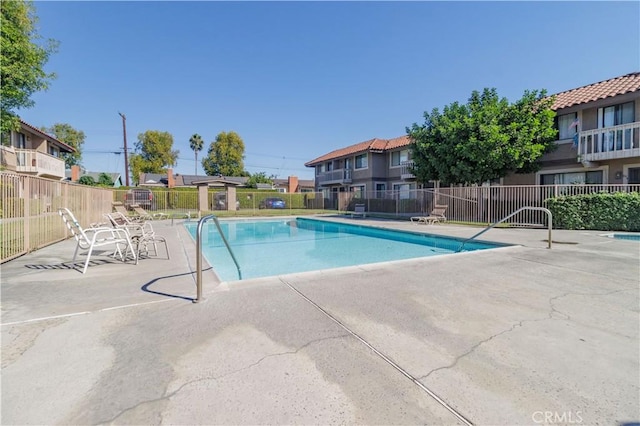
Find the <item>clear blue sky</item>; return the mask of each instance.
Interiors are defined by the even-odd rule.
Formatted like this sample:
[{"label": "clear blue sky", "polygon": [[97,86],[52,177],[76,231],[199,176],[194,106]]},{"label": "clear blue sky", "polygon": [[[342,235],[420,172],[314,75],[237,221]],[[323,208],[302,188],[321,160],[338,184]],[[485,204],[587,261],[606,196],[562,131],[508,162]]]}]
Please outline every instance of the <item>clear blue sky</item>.
[{"label": "clear blue sky", "polygon": [[[36,127],[66,122],[86,133],[83,164],[89,171],[124,172],[124,156],[113,154],[123,149],[121,111],[127,116],[128,147],[132,150],[138,134],[150,129],[170,132],[174,138],[174,148],[180,151],[176,172],[194,175],[196,162],[188,140],[196,132],[206,140],[197,163],[220,131],[237,131],[246,143],[245,165],[248,172],[311,179],[314,172],[303,164],[327,152],[376,137],[389,138],[404,135],[406,126],[423,121],[423,112],[458,101],[465,102],[472,91],[492,86],[511,101],[518,99],[526,89],[546,89],[550,94],[640,70],[640,2],[201,2],[35,2],[42,36],[60,41],[59,51],[52,56],[45,69],[58,74],[48,91],[35,94],[36,107],[19,112],[23,119]],[[199,163],[198,174],[204,174]]]}]

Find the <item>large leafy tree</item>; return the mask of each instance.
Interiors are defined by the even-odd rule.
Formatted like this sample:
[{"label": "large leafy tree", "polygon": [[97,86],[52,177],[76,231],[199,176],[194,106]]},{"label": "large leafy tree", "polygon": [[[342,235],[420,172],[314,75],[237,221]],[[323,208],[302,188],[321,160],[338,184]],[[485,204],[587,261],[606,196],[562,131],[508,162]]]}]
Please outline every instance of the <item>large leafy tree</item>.
[{"label": "large leafy tree", "polygon": [[63,153],[62,156],[65,162],[67,169],[74,165],[80,165],[82,157],[82,147],[85,141],[85,135],[83,131],[75,129],[71,125],[64,123],[57,123],[50,127],[42,127],[41,130],[53,136],[57,139],[75,148],[76,152],[72,153]]},{"label": "large leafy tree", "polygon": [[135,144],[136,154],[131,155],[129,159],[130,167],[134,183],[138,184],[140,173],[166,173],[168,167],[175,166],[179,152],[178,150],[172,150],[173,144],[173,136],[167,132],[153,130],[149,130],[138,135],[138,140]]},{"label": "large leafy tree", "polygon": [[442,113],[436,108],[430,113],[424,112],[425,123],[421,125],[415,124],[406,130],[411,139],[414,163],[414,173],[419,181],[438,180],[444,185],[480,183],[512,173],[528,173],[539,169],[538,160],[543,154],[554,149],[557,132],[554,128],[555,113],[550,109],[554,98],[547,97],[545,91],[525,91],[522,98],[511,104],[504,98],[499,98],[496,89],[485,89],[482,93],[474,91],[466,104],[453,103],[444,107]]},{"label": "large leafy tree", "polygon": [[34,102],[31,98],[33,93],[47,89],[51,80],[56,76],[52,73],[47,73],[43,69],[51,54],[57,50],[57,42],[51,39],[43,41],[36,28],[37,18],[32,2],[21,0],[0,1],[1,16],[0,21],[0,130],[3,134],[11,130],[17,130],[19,126],[19,119],[16,113],[17,109],[33,107]]},{"label": "large leafy tree", "polygon": [[204,143],[202,137],[198,134],[194,134],[190,139],[190,148],[194,151],[195,155],[195,175],[197,175],[197,170],[198,152],[202,150],[203,149],[203,145]]},{"label": "large leafy tree", "polygon": [[203,167],[207,175],[212,176],[218,175],[229,176],[247,176],[248,174],[244,169],[244,163],[243,163],[245,147],[244,143],[240,136],[234,131],[222,132],[217,135],[216,140],[211,143],[208,151],[208,155],[202,161]]},{"label": "large leafy tree", "polygon": [[276,177],[272,175],[268,177],[265,172],[259,172],[250,175],[245,185],[246,187],[251,188],[257,188],[257,183],[262,183],[273,184],[273,180]]}]

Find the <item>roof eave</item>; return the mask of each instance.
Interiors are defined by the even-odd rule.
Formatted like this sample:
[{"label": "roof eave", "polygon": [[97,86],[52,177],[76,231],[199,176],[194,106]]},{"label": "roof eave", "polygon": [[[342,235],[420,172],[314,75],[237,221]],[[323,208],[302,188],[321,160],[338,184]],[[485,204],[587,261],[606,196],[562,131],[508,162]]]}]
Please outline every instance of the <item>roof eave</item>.
[{"label": "roof eave", "polygon": [[20,119],[20,123],[26,127],[32,132],[35,133],[67,150],[68,152],[73,153],[77,152],[75,148],[61,141],[33,126],[27,123]]}]

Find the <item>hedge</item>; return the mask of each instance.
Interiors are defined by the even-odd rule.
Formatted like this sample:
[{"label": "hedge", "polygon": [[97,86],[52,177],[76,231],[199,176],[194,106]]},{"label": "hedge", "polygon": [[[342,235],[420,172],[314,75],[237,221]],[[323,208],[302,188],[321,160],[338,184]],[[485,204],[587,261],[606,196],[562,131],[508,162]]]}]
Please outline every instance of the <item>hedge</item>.
[{"label": "hedge", "polygon": [[572,230],[630,231],[640,231],[640,192],[623,192],[607,193],[599,193],[559,197],[546,200],[547,208],[552,212],[554,227]]}]

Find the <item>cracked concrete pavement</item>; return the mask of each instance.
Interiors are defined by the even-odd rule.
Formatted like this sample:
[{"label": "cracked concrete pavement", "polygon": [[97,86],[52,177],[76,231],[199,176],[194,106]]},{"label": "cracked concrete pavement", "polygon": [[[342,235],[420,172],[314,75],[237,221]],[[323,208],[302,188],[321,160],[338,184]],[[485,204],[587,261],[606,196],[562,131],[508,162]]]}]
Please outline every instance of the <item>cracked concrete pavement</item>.
[{"label": "cracked concrete pavement", "polygon": [[[542,424],[540,413],[552,413],[558,423],[580,419],[582,424],[617,424],[640,420],[640,338],[639,325],[640,243],[601,237],[598,232],[554,231],[554,240],[574,243],[545,248],[546,230],[493,229],[482,238],[521,245],[494,250],[233,282],[218,283],[210,269],[204,272],[206,301],[193,305],[195,249],[182,226],[158,221],[155,229],[170,240],[171,262],[160,256],[141,260],[139,265],[123,264],[98,255],[85,275],[65,267],[74,250],[71,240],[55,244],[2,265],[2,365],[1,424],[462,424],[452,411],[473,424]],[[357,223],[465,237],[478,231],[467,227],[414,225],[404,222],[357,219]]]}]

